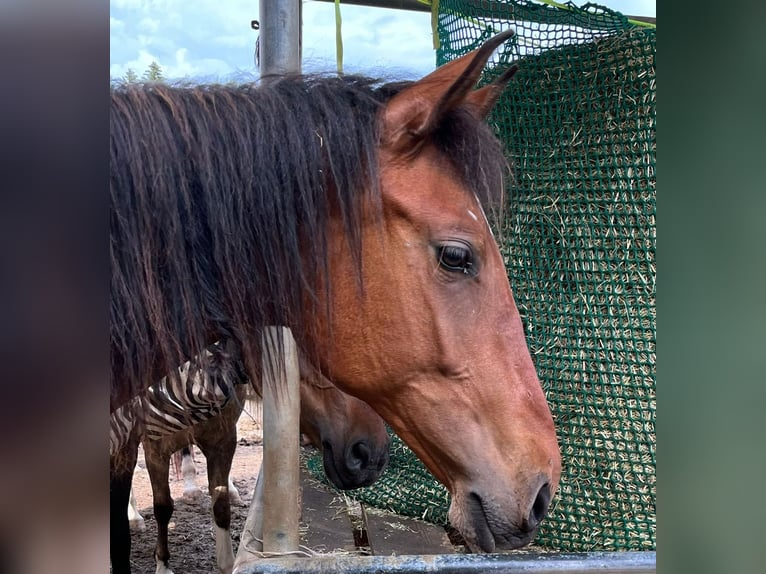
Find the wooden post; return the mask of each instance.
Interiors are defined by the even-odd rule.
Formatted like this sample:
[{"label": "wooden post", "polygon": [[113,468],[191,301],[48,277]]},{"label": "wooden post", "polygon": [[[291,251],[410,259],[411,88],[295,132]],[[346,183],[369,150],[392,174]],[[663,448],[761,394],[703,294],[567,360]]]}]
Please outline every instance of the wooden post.
[{"label": "wooden post", "polygon": [[[298,550],[300,509],[299,498],[299,423],[300,411],[299,368],[297,347],[289,329],[284,327],[266,327],[264,331],[262,344],[263,352],[263,457],[261,469],[236,558],[234,572],[245,566],[245,563],[259,558],[258,552],[271,553],[286,553]],[[283,358],[278,352],[281,347],[284,353]]]},{"label": "wooden post", "polygon": [[[275,381],[265,378],[263,386],[264,405],[263,412],[264,426],[263,457],[263,491],[264,501],[263,524],[263,552],[289,552],[298,550],[299,536],[298,531],[300,514],[299,499],[299,424],[300,410],[299,369],[297,347],[289,329],[282,327],[267,327],[264,333],[263,356],[264,374],[272,373],[283,380]],[[278,350],[281,346],[284,352],[284,364],[278,364]]]},{"label": "wooden post", "polygon": [[259,553],[263,551],[263,465],[261,465],[259,471],[251,504],[240,539],[240,543],[233,568],[233,572],[239,572],[242,568],[246,568],[248,563],[259,558]]}]

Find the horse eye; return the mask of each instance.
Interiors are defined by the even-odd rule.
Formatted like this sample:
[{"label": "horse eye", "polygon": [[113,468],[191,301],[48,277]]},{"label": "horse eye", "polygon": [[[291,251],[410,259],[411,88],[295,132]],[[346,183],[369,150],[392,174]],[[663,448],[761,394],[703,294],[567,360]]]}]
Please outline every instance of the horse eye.
[{"label": "horse eye", "polygon": [[471,275],[475,274],[473,259],[473,255],[470,248],[466,245],[450,244],[446,244],[437,247],[437,252],[439,264],[446,271]]}]

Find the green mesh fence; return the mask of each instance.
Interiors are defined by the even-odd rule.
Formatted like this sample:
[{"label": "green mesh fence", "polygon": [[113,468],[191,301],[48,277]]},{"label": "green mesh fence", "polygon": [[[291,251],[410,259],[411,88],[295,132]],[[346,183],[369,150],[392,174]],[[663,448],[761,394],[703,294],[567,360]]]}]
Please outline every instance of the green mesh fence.
[{"label": "green mesh fence", "polygon": [[[562,478],[557,496],[534,544],[556,551],[622,550],[655,550],[656,486],[655,447],[655,135],[655,29],[631,25],[624,16],[594,5],[556,7],[521,1],[440,0],[438,65],[468,52],[499,31],[512,27],[518,32],[487,66],[484,81],[490,81],[509,62],[518,60],[521,69],[488,119],[503,141],[514,166],[515,180],[508,185],[509,202],[500,235],[509,275],[535,364],[554,416],[563,458]],[[449,494],[397,438],[394,443],[390,468],[375,485],[354,494],[365,503],[446,525]],[[308,466],[318,474],[322,464],[315,458]]]}]

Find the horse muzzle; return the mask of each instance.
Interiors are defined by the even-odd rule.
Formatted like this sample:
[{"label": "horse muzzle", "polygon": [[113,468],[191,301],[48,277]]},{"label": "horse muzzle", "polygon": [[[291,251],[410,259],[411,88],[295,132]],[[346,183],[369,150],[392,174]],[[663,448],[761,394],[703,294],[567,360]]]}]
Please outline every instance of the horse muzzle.
[{"label": "horse muzzle", "polygon": [[501,550],[512,550],[525,546],[531,542],[548,510],[553,495],[549,482],[544,482],[539,487],[535,487],[523,504],[515,503],[508,505],[498,504],[493,496],[481,493],[476,490],[469,491],[466,496],[454,498],[449,512],[450,519],[464,538],[469,549],[473,552],[484,552],[489,553]]}]

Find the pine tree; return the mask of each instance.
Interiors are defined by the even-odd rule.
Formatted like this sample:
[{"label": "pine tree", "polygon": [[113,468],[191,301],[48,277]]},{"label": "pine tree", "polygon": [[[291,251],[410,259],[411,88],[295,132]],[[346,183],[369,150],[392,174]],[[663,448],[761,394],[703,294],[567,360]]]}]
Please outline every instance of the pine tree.
[{"label": "pine tree", "polygon": [[139,81],[138,77],[136,73],[132,68],[128,68],[124,77],[124,81],[127,83],[134,83]]},{"label": "pine tree", "polygon": [[159,82],[164,81],[164,76],[160,65],[156,61],[152,61],[147,69],[144,73],[143,78],[146,81],[150,81]]}]

